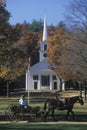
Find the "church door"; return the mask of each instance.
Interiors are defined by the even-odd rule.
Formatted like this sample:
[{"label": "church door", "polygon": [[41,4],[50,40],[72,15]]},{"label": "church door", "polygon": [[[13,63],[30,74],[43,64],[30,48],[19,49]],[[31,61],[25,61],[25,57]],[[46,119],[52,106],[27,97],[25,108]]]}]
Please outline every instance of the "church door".
[{"label": "church door", "polygon": [[41,87],[45,88],[49,88],[50,84],[50,76],[48,75],[42,75],[41,78]]}]

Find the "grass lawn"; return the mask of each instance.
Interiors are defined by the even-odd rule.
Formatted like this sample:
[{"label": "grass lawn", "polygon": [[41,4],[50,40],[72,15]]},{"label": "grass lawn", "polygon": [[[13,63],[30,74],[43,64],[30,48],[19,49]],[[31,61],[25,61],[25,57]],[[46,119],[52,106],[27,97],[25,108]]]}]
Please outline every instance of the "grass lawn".
[{"label": "grass lawn", "polygon": [[87,125],[85,124],[34,124],[30,123],[32,124],[0,124],[0,130],[86,130],[87,129]]}]

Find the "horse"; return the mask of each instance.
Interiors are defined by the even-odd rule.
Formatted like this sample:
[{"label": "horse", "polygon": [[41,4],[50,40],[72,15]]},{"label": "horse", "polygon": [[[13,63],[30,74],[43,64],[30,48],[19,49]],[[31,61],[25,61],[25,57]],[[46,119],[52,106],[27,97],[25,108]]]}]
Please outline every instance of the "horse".
[{"label": "horse", "polygon": [[[74,115],[75,117],[73,110],[74,105],[77,101],[78,102],[82,105],[84,104],[83,97],[79,96],[75,96],[73,97],[65,98],[57,100],[53,99],[54,98],[50,99],[46,99],[44,106],[44,121],[46,121],[47,117],[50,112],[52,112],[53,121],[54,119],[55,121],[55,117],[54,114],[55,110],[67,110],[66,119],[68,119],[69,115],[69,113],[71,113],[74,121]],[[48,105],[48,110],[46,110],[46,109]]]}]

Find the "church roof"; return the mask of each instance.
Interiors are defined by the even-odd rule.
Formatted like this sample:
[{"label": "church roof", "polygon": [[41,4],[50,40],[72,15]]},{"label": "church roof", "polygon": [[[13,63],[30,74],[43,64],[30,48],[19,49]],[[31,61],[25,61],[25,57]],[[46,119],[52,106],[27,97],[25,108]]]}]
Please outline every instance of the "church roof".
[{"label": "church roof", "polygon": [[33,66],[31,68],[30,66],[30,71],[35,72],[39,71],[37,72],[44,71],[52,71],[49,66],[49,64],[47,58],[45,59],[44,60],[39,62]]}]

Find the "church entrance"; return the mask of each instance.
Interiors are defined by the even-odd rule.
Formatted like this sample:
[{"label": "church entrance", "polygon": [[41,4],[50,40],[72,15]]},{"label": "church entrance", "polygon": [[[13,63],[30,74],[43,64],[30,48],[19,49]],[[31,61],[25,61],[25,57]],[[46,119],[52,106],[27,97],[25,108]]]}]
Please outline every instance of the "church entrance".
[{"label": "church entrance", "polygon": [[50,85],[50,76],[48,75],[41,75],[41,88],[46,89],[44,88],[49,89]]},{"label": "church entrance", "polygon": [[57,90],[57,82],[55,82],[57,81],[53,82],[53,89]]}]

